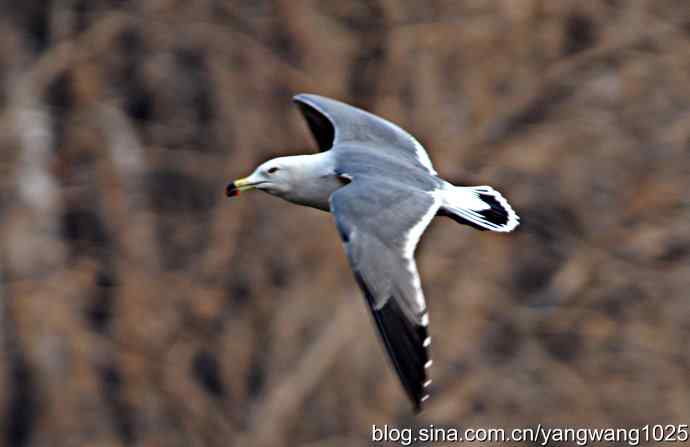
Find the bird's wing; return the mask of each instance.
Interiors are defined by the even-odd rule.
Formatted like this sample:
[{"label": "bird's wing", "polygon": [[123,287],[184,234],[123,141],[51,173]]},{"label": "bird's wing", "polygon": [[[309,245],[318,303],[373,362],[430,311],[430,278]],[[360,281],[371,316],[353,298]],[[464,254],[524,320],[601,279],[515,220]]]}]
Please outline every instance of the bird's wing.
[{"label": "bird's wing", "polygon": [[410,188],[395,182],[354,178],[352,182],[333,193],[330,200],[331,211],[335,216],[337,226],[357,281],[363,291],[388,354],[405,390],[417,411],[421,410],[421,404],[428,396],[425,390],[429,383],[426,369],[431,365],[429,351],[430,339],[427,332],[428,318],[426,305],[414,257],[414,251],[420,237],[438,210],[438,204],[431,194]]},{"label": "bird's wing", "polygon": [[397,158],[404,157],[411,163],[415,164],[432,174],[436,174],[427,152],[417,140],[400,127],[382,118],[360,109],[335,100],[311,94],[299,94],[292,99],[298,105],[321,151],[325,151],[335,147],[347,148],[349,143],[370,145],[381,151],[390,151],[392,156]]}]

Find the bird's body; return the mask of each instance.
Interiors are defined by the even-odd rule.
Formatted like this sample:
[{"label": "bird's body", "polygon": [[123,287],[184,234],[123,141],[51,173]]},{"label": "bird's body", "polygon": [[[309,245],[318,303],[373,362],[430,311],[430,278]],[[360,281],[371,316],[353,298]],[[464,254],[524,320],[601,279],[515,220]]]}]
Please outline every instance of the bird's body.
[{"label": "bird's body", "polygon": [[427,308],[414,258],[414,252],[419,239],[435,215],[443,215],[478,229],[502,232],[512,231],[518,224],[519,218],[501,195],[489,186],[469,187],[455,186],[439,177],[423,147],[409,134],[394,124],[362,110],[337,101],[313,95],[299,95],[295,97],[322,152],[315,154],[275,158],[259,166],[251,176],[231,183],[227,190],[229,197],[249,188],[261,189],[294,203],[332,212],[356,279],[363,291],[388,354],[408,395],[418,411],[428,396],[426,389],[430,383],[427,372],[430,365]]}]

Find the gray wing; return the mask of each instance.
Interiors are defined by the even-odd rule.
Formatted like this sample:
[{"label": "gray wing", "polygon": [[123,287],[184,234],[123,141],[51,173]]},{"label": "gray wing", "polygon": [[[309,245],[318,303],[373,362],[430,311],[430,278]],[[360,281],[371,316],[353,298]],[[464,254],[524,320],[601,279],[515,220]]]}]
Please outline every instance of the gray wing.
[{"label": "gray wing", "polygon": [[308,125],[318,144],[320,151],[325,151],[332,148],[341,150],[348,147],[348,143],[357,145],[357,143],[375,147],[377,151],[389,152],[391,156],[405,159],[410,163],[426,170],[432,175],[436,174],[429,157],[422,145],[413,137],[400,127],[382,118],[360,109],[335,100],[311,94],[299,94],[293,98],[306,120]]},{"label": "gray wing", "polygon": [[407,394],[418,412],[421,408],[421,404],[428,396],[425,390],[429,383],[426,370],[431,364],[428,349],[430,342],[427,331],[428,319],[426,306],[414,258],[414,250],[421,235],[438,210],[438,205],[431,194],[410,188],[396,182],[355,178],[351,183],[332,194],[330,201],[333,214],[356,279],[364,293],[387,352]]}]

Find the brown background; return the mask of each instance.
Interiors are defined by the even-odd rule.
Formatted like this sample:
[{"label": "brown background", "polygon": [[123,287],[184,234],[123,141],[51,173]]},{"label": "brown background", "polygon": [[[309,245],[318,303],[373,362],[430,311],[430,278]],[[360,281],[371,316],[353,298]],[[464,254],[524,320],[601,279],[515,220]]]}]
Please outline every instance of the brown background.
[{"label": "brown background", "polygon": [[[690,10],[687,0],[338,1],[89,0],[24,1],[0,5],[0,443],[10,446],[206,446],[249,445],[346,446],[368,444],[372,424],[448,424],[468,427],[554,425],[629,427],[657,423],[688,423],[690,416]],[[290,96],[305,91],[331,96],[369,109],[406,127],[423,142],[442,176],[464,184],[490,184],[505,193],[524,221],[513,235],[485,234],[440,218],[431,225],[417,253],[430,310],[434,385],[426,411],[415,418],[384,355],[342,251],[331,216],[254,192],[229,202],[223,195],[225,184],[273,156],[313,151],[314,144]]]}]

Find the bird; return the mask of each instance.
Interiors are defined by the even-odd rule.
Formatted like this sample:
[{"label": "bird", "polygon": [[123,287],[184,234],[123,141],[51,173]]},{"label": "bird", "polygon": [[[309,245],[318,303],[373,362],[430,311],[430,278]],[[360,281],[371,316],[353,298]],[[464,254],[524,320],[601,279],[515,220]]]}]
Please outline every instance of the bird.
[{"label": "bird", "polygon": [[318,153],[277,157],[262,163],[247,177],[230,182],[225,189],[230,198],[252,189],[263,191],[293,203],[326,211],[334,214],[336,226],[356,281],[362,291],[387,354],[415,413],[420,412],[429,396],[431,358],[428,310],[414,256],[419,239],[435,216],[444,216],[475,229],[506,233],[519,226],[519,217],[504,197],[491,186],[456,186],[440,177],[423,146],[410,134],[397,125],[379,116],[340,101],[313,94],[302,93],[293,97],[318,146]]}]

